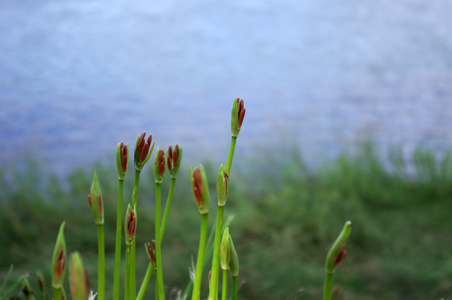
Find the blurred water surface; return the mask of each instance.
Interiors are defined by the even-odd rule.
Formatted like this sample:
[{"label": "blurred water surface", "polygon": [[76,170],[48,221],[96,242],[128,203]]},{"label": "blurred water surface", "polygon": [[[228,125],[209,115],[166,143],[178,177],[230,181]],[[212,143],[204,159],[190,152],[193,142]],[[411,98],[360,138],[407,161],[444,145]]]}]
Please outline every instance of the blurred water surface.
[{"label": "blurred water surface", "polygon": [[336,155],[363,137],[371,137],[379,146],[402,145],[407,152],[419,145],[440,151],[452,147],[452,1],[377,1],[298,1],[294,0],[272,1],[224,1],[64,0],[58,1],[2,0],[0,7],[0,164],[5,164],[28,151],[46,161],[51,167],[64,173],[74,167],[112,154],[116,143],[122,140],[133,144],[139,131],[152,132],[159,147],[178,142],[184,146],[184,154],[192,160],[225,158],[229,141],[229,118],[232,99],[239,96],[245,99],[247,114],[238,145],[242,153],[252,153],[261,146],[277,148],[286,147],[288,141],[300,147],[308,161],[313,162]]}]

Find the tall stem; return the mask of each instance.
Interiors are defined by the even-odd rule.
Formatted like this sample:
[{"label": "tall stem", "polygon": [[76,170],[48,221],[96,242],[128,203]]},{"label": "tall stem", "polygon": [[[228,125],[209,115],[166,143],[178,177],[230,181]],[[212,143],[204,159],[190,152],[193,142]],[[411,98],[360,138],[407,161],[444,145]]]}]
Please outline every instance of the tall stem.
[{"label": "tall stem", "polygon": [[230,148],[229,150],[227,162],[226,169],[227,174],[230,176],[230,171],[232,164],[232,162],[234,154],[236,143],[237,137],[233,137],[232,135],[231,139]]},{"label": "tall stem", "polygon": [[124,295],[124,299],[126,300],[130,300],[130,248],[131,248],[128,244],[126,247],[126,269],[125,278]]},{"label": "tall stem", "polygon": [[221,239],[222,219],[223,221],[224,206],[218,206],[218,212],[216,226],[214,245],[214,249],[212,261],[211,278],[209,294],[209,300],[215,300],[218,294],[218,288],[219,266],[219,254]]},{"label": "tall stem", "polygon": [[142,284],[136,299],[138,300],[142,300],[148,286],[154,270],[154,266],[151,262],[149,265]]},{"label": "tall stem", "polygon": [[200,293],[202,278],[204,263],[204,257],[206,245],[207,233],[207,226],[208,214],[203,214],[202,217],[201,224],[200,239],[198,252],[197,263],[196,267],[195,280],[192,296],[192,300],[200,300]]},{"label": "tall stem", "polygon": [[[130,262],[131,266],[130,273],[130,287],[132,298],[131,300],[134,300],[136,297],[136,290],[135,269],[135,264],[136,242],[136,238],[135,238],[132,243],[130,257]],[[137,196],[140,177],[141,172],[137,170],[135,172],[134,184],[133,188],[132,201],[132,206],[136,213],[137,213]]]},{"label": "tall stem", "polygon": [[325,278],[324,289],[324,295],[323,300],[330,300],[331,298],[332,291],[332,287],[333,277],[335,275],[327,273]]},{"label": "tall stem", "polygon": [[228,270],[224,270],[223,268],[223,277],[222,294],[222,300],[227,300],[228,282]]},{"label": "tall stem", "polygon": [[168,196],[167,200],[163,217],[162,222],[160,229],[160,239],[162,240],[163,238],[167,222],[172,201],[173,194],[175,186],[176,178],[172,178],[172,179]]},{"label": "tall stem", "polygon": [[238,288],[238,276],[232,276],[232,296],[231,300],[237,300]]},{"label": "tall stem", "polygon": [[115,262],[114,277],[113,296],[113,300],[119,300],[120,285],[120,281],[121,253],[121,246],[122,224],[122,216],[123,188],[124,180],[119,180],[118,202],[117,213],[116,239],[115,254]]},{"label": "tall stem", "polygon": [[156,209],[155,226],[156,248],[156,255],[157,275],[156,273],[157,278],[159,299],[163,300],[165,299],[164,292],[163,275],[162,270],[161,247],[160,228],[161,202],[161,183],[156,183]]},{"label": "tall stem", "polygon": [[104,235],[104,227],[102,223],[101,225],[97,225],[98,237],[98,300],[104,300],[105,298],[105,256]]},{"label": "tall stem", "polygon": [[59,289],[53,288],[53,290],[54,300],[61,300],[61,289]]}]

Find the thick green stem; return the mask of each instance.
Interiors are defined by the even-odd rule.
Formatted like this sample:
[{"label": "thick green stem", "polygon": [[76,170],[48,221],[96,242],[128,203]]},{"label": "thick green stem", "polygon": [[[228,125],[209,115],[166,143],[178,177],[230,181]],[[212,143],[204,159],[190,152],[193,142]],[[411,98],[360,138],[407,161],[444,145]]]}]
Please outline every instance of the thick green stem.
[{"label": "thick green stem", "polygon": [[160,229],[159,223],[160,225],[161,205],[161,183],[156,183],[156,209],[155,226],[156,248],[156,255],[157,275],[156,273],[157,278],[159,299],[164,300],[165,299],[164,292],[163,275],[162,270],[161,244]]},{"label": "thick green stem", "polygon": [[223,268],[223,277],[222,294],[222,300],[227,300],[228,282],[228,270],[224,270]]},{"label": "thick green stem", "polygon": [[232,296],[231,300],[237,300],[238,288],[238,276],[232,276]]},{"label": "thick green stem", "polygon": [[155,274],[156,272],[155,279],[155,300],[159,300],[159,294],[158,283],[157,272],[157,268],[155,268]]},{"label": "thick green stem", "polygon": [[66,295],[66,293],[64,287],[63,288],[62,286],[61,291],[62,300],[67,300],[68,299]]},{"label": "thick green stem", "polygon": [[160,229],[160,239],[162,240],[164,235],[167,222],[171,205],[172,201],[173,194],[175,186],[176,178],[172,178],[172,179],[168,196],[167,200],[163,217]]},{"label": "thick green stem", "polygon": [[230,172],[235,149],[237,137],[233,137],[232,135],[230,146],[230,148],[229,150],[227,162],[226,169],[227,174],[230,176]]},{"label": "thick green stem", "polygon": [[61,300],[61,289],[59,289],[53,288],[53,295],[54,295],[53,299],[56,300]]},{"label": "thick green stem", "polygon": [[127,244],[126,249],[126,269],[125,278],[124,295],[124,299],[126,300],[130,300],[130,251],[131,246]]},{"label": "thick green stem", "polygon": [[104,235],[104,227],[102,223],[101,225],[97,225],[98,237],[98,300],[105,300],[105,256]]},{"label": "thick green stem", "polygon": [[124,180],[119,180],[118,202],[117,211],[117,218],[116,235],[115,258],[114,278],[113,295],[113,300],[119,300],[120,285],[120,281],[121,253],[121,248],[122,226],[122,216],[123,188]]},{"label": "thick green stem", "polygon": [[204,263],[204,257],[206,245],[207,233],[207,226],[208,214],[203,214],[201,222],[200,239],[198,252],[197,263],[196,267],[195,280],[192,296],[192,300],[200,300],[200,294],[202,278]]},{"label": "thick green stem", "polygon": [[332,291],[332,286],[333,278],[334,274],[326,273],[325,281],[324,286],[324,295],[323,300],[329,300],[331,299]]},{"label": "thick green stem", "polygon": [[[131,251],[130,256],[130,262],[131,266],[130,273],[130,288],[132,295],[132,300],[136,298],[136,290],[135,269],[135,263],[136,243],[136,239],[134,239],[132,243]],[[136,170],[135,174],[133,190],[132,199],[132,206],[136,213],[137,213],[137,199],[138,189],[141,171]]]},{"label": "thick green stem", "polygon": [[224,206],[218,206],[218,213],[216,227],[214,245],[214,249],[212,261],[211,278],[209,294],[209,300],[215,300],[218,294],[218,289],[219,267],[219,260],[220,258],[219,253],[221,240],[222,228],[223,215],[224,211]]},{"label": "thick green stem", "polygon": [[144,296],[148,286],[154,270],[154,265],[151,263],[150,262],[146,273],[144,278],[140,289],[136,299],[138,300],[142,300]]}]

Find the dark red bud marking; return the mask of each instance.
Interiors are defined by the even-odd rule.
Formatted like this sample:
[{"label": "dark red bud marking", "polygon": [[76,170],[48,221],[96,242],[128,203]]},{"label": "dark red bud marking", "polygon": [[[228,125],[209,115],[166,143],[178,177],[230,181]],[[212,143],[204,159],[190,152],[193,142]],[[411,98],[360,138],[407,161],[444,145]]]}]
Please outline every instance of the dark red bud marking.
[{"label": "dark red bud marking", "polygon": [[208,279],[209,281],[209,285],[211,281],[211,275],[212,271],[209,271]]},{"label": "dark red bud marking", "polygon": [[167,157],[167,163],[169,171],[172,171],[172,160],[169,154]]},{"label": "dark red bud marking", "polygon": [[25,285],[22,290],[23,294],[25,295],[26,299],[30,299],[30,296],[34,294],[34,291],[27,286]]},{"label": "dark red bud marking", "polygon": [[91,210],[92,208],[91,197],[92,196],[88,195],[88,199]]},{"label": "dark red bud marking", "polygon": [[150,144],[146,142],[144,145],[140,154],[139,161],[140,163],[144,161],[149,151],[150,145]]},{"label": "dark red bud marking", "polygon": [[143,132],[140,136],[137,144],[136,153],[139,154],[141,153],[145,143],[144,139],[146,134],[146,132]]},{"label": "dark red bud marking", "polygon": [[172,161],[173,152],[172,145],[169,145],[168,151],[168,155]]},{"label": "dark red bud marking", "polygon": [[335,261],[335,265],[338,266],[345,257],[347,253],[347,252],[348,251],[344,250],[345,246],[346,245],[344,245],[337,257]]},{"label": "dark red bud marking", "polygon": [[177,166],[178,159],[180,148],[179,150],[179,145],[177,144],[176,143],[175,148],[173,152],[173,165],[176,166]]},{"label": "dark red bud marking", "polygon": [[58,278],[61,276],[62,271],[65,266],[65,257],[62,249],[61,248],[60,253],[58,259],[58,260],[55,272],[55,277]]},{"label": "dark red bud marking", "polygon": [[149,255],[150,255],[152,263],[155,264],[155,257],[153,248],[152,248],[150,243],[148,243],[147,246]]},{"label": "dark red bud marking", "polygon": [[160,149],[158,155],[158,163],[159,173],[158,171],[159,176],[162,176],[164,172],[165,168],[165,153],[163,149]]},{"label": "dark red bud marking", "polygon": [[240,126],[238,127],[241,127],[245,116],[246,109],[244,107],[241,112],[240,112],[238,125]]},{"label": "dark red bud marking", "polygon": [[150,241],[152,242],[153,249],[157,248],[156,247],[156,241],[154,240]]},{"label": "dark red bud marking", "polygon": [[202,183],[202,179],[200,170],[197,168],[196,168],[193,173],[193,182],[194,186],[198,187],[199,192],[202,193],[204,192]]},{"label": "dark red bud marking", "polygon": [[125,143],[121,142],[120,147],[120,153],[121,159],[124,155],[124,144]]},{"label": "dark red bud marking", "polygon": [[228,175],[224,170],[223,172],[226,190],[228,189]]},{"label": "dark red bud marking", "polygon": [[126,172],[127,168],[128,159],[127,155],[125,155],[122,160],[122,168],[123,172]]},{"label": "dark red bud marking", "polygon": [[101,194],[99,192],[98,197],[98,201],[99,211],[101,215],[103,211],[102,202]]},{"label": "dark red bud marking", "polygon": [[130,209],[128,221],[128,234],[129,238],[132,238],[134,236],[135,232],[135,226],[136,222],[134,210]]},{"label": "dark red bud marking", "polygon": [[38,275],[38,283],[40,291],[43,292],[44,290],[44,282],[42,276]]},{"label": "dark red bud marking", "polygon": [[61,300],[65,300],[64,296],[65,295],[61,294]]},{"label": "dark red bud marking", "polygon": [[150,134],[147,140],[147,142],[150,146],[152,143],[152,134]]},{"label": "dark red bud marking", "polygon": [[199,192],[198,188],[196,187],[193,188],[195,197],[198,204],[198,205],[202,205],[203,203],[203,201],[200,193]]},{"label": "dark red bud marking", "polygon": [[84,274],[85,284],[86,294],[90,293],[89,292],[89,278],[88,273],[86,268],[84,268]]}]

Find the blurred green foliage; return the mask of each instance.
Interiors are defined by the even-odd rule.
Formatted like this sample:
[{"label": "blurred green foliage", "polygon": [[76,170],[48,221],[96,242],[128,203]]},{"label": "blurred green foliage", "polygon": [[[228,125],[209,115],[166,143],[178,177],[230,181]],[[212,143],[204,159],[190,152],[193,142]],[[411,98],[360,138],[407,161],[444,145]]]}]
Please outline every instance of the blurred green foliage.
[{"label": "blurred green foliage", "polygon": [[[262,151],[251,158],[236,157],[235,161],[247,161],[232,168],[226,215],[236,215],[230,229],[240,260],[240,281],[245,281],[239,293],[239,299],[285,299],[300,287],[305,290],[292,299],[320,299],[323,291],[324,262],[327,252],[346,220],[353,221],[353,231],[347,247],[348,255],[336,272],[334,283],[337,293],[334,299],[438,299],[452,295],[452,160],[452,154],[435,155],[432,151],[418,149],[407,159],[399,148],[393,148],[383,160],[370,143],[366,143],[354,155],[344,154],[316,169],[307,168],[297,150],[281,152]],[[37,292],[36,270],[41,270],[49,283],[50,263],[59,226],[64,219],[67,223],[65,233],[68,251],[80,251],[90,274],[91,286],[94,290],[97,285],[97,241],[95,225],[87,200],[93,172],[82,169],[75,170],[64,180],[45,172],[42,165],[32,160],[26,160],[20,164],[0,169],[0,283],[6,275],[11,264],[15,266],[9,285],[25,272],[29,272],[32,285]],[[191,257],[196,258],[200,220],[190,187],[188,165],[182,162],[182,168],[177,181],[174,199],[162,248],[165,279],[169,293],[174,289],[183,289],[188,282]],[[109,166],[98,164],[94,167],[99,176],[104,194],[107,279],[107,299],[111,298],[113,277],[115,225],[117,193],[117,175],[114,163]],[[142,245],[154,238],[153,212],[154,186],[150,168],[145,168],[138,195],[139,217],[136,242]],[[137,282],[141,284],[148,262],[144,247],[137,246]],[[216,165],[204,162],[212,195],[215,195]],[[128,172],[125,183],[124,209],[131,198],[133,172]],[[214,222],[216,212],[215,201],[211,201],[210,228]],[[170,180],[166,176],[162,191],[165,200]],[[153,297],[153,283],[147,295]],[[208,294],[205,288],[201,295]]]}]

